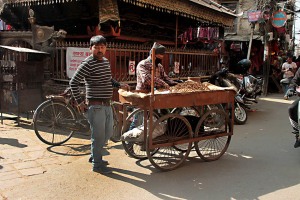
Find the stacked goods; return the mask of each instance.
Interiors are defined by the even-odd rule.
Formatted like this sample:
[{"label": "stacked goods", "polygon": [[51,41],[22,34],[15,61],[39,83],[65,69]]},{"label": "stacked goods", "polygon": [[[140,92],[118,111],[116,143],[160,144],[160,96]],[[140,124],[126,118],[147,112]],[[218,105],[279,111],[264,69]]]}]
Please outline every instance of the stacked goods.
[{"label": "stacked goods", "polygon": [[172,93],[185,93],[189,92],[204,91],[208,91],[210,90],[207,85],[200,83],[202,82],[187,81],[183,83],[180,83],[175,86],[170,87],[171,94]]},{"label": "stacked goods", "polygon": [[[206,82],[200,83],[202,82],[189,81],[187,81],[183,83],[178,83],[178,84],[169,88],[169,90],[163,89],[159,89],[154,91],[155,94],[162,94],[181,93],[187,93],[196,92],[209,91],[222,90],[226,90],[226,88],[224,88],[214,85],[210,83]],[[128,91],[121,89],[118,90],[119,94],[124,97],[129,97],[144,98],[150,95],[152,93],[146,93],[134,91]],[[229,87],[228,87],[227,89],[233,89]]]}]

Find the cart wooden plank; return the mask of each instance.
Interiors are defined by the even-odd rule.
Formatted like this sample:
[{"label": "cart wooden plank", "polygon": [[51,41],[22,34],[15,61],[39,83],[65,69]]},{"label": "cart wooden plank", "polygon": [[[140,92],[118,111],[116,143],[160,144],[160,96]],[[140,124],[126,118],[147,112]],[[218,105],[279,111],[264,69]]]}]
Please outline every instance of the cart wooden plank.
[{"label": "cart wooden plank", "polygon": [[[152,107],[153,109],[172,108],[180,107],[197,106],[226,103],[234,103],[235,91],[233,90],[212,90],[210,91],[201,91],[185,93],[173,93],[159,94],[155,94],[153,98]],[[138,95],[127,96],[119,94],[119,98],[122,103],[129,103],[138,107],[146,109],[150,107],[151,95],[137,96]]]}]

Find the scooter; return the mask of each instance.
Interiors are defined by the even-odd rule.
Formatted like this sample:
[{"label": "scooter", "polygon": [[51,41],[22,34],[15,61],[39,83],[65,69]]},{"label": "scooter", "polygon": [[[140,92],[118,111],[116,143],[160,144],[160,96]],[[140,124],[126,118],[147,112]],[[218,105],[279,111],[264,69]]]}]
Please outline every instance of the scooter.
[{"label": "scooter", "polygon": [[246,123],[247,119],[246,105],[243,99],[239,89],[228,79],[228,77],[230,74],[227,68],[223,68],[214,74],[213,74],[210,79],[209,82],[215,85],[217,85],[221,87],[230,87],[236,91],[235,101],[234,115],[234,120],[236,124],[241,125]]}]

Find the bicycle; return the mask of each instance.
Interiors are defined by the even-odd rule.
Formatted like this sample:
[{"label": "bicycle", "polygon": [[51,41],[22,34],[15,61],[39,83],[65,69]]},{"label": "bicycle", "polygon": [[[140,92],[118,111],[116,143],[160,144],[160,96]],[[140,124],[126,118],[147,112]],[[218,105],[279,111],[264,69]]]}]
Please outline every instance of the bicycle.
[{"label": "bicycle", "polygon": [[[62,94],[58,95],[51,95],[46,97],[47,100],[40,104],[35,111],[33,117],[33,125],[35,133],[40,140],[46,144],[56,146],[60,145],[68,141],[74,134],[76,132],[84,133],[85,134],[90,132],[90,126],[88,121],[84,113],[80,112],[75,105],[75,100],[71,93],[71,89],[67,88]],[[118,115],[120,111],[119,107],[121,103],[112,101],[111,105],[113,112],[113,117],[114,121],[113,130],[114,130],[113,135],[110,139],[114,142],[118,142],[120,138],[121,132],[120,133],[122,124],[120,123],[121,119]]]}]

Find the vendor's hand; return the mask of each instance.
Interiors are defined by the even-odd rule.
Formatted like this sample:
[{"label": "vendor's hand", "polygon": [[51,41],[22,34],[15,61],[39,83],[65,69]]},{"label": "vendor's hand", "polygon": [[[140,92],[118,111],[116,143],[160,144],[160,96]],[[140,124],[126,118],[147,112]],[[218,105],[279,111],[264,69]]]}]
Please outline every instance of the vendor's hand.
[{"label": "vendor's hand", "polygon": [[165,83],[164,88],[169,90],[170,87],[167,83],[166,85]]},{"label": "vendor's hand", "polygon": [[128,91],[130,90],[130,86],[128,84],[122,83],[120,84],[120,88],[121,88]]},{"label": "vendor's hand", "polygon": [[172,82],[174,83],[169,83],[169,86],[174,86],[178,84],[177,82]]},{"label": "vendor's hand", "polygon": [[85,101],[81,102],[81,103],[77,105],[77,108],[80,113],[84,113],[87,109],[87,105],[83,102]]}]

